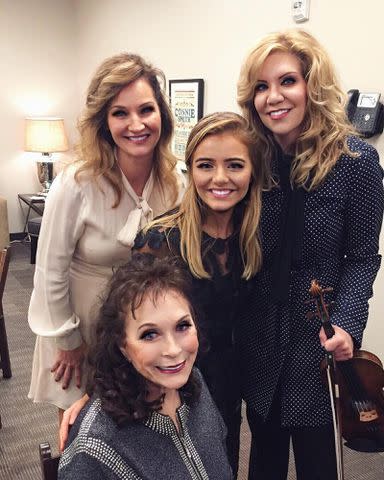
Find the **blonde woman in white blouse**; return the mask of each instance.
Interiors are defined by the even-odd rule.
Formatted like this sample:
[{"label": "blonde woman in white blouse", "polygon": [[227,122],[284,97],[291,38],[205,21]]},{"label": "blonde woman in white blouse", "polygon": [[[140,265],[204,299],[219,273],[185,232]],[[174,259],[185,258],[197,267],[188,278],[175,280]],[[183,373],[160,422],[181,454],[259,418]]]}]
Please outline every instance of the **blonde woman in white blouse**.
[{"label": "blonde woman in white blouse", "polygon": [[80,140],[78,148],[78,160],[57,176],[48,195],[40,233],[33,292],[29,309],[29,325],[37,336],[29,397],[36,402],[46,402],[56,405],[60,411],[67,408],[84,394],[85,382],[83,362],[98,306],[99,296],[112,273],[112,268],[127,261],[135,235],[148,221],[177,204],[181,191],[181,182],[175,171],[176,160],[169,147],[173,129],[172,117],[165,97],[160,86],[159,79],[164,80],[162,72],[154,68],[137,55],[123,53],[106,59],[96,72],[89,86],[84,114],[79,122]]}]

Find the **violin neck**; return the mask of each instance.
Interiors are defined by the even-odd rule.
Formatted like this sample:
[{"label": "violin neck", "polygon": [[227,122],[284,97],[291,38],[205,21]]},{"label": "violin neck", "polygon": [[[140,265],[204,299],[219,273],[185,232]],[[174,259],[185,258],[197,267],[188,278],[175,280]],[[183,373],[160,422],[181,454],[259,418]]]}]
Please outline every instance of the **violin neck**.
[{"label": "violin neck", "polygon": [[324,320],[323,318],[323,327],[328,340],[329,339],[333,337],[335,333],[335,331],[328,317]]}]

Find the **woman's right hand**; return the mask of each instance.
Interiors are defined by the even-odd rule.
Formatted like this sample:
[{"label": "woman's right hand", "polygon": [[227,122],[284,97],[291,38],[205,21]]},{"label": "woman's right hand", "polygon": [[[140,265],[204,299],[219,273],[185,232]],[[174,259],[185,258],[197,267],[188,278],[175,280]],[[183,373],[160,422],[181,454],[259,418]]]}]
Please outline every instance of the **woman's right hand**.
[{"label": "woman's right hand", "polygon": [[65,445],[68,438],[69,429],[74,423],[81,410],[86,404],[89,400],[89,396],[86,394],[74,403],[64,412],[60,426],[59,433],[59,446],[60,452],[64,452]]},{"label": "woman's right hand", "polygon": [[58,382],[61,380],[63,389],[69,388],[68,387],[74,374],[76,386],[79,388],[81,387],[82,373],[82,364],[84,359],[86,348],[86,344],[83,342],[80,346],[72,350],[64,350],[58,349],[54,365],[52,366],[51,371],[54,375],[55,381]]}]

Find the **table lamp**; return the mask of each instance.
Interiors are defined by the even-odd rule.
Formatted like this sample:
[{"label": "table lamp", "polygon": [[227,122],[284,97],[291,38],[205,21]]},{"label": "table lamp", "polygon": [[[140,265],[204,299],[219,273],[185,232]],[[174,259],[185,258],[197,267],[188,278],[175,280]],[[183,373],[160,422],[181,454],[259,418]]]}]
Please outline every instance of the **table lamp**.
[{"label": "table lamp", "polygon": [[54,160],[52,156],[53,152],[63,152],[68,150],[68,143],[64,128],[64,120],[60,118],[36,117],[38,118],[27,118],[25,121],[25,151],[38,152],[42,153],[41,159],[38,160],[38,176],[43,189],[40,194],[46,195],[48,192],[53,180],[53,164]]}]

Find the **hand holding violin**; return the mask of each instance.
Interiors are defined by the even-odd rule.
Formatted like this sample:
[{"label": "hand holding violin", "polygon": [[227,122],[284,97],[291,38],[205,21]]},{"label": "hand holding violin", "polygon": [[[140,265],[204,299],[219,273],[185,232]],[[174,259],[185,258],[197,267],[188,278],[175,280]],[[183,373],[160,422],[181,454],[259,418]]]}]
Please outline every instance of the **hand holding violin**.
[{"label": "hand holding violin", "polygon": [[336,361],[343,361],[351,359],[353,355],[354,346],[352,338],[350,334],[341,328],[333,324],[333,328],[335,332],[333,337],[328,340],[323,327],[321,329],[319,333],[319,337],[321,345],[329,352],[333,352]]},{"label": "hand holding violin", "polygon": [[[320,330],[319,335],[320,342],[327,352],[333,352],[331,359],[327,355],[321,366],[322,373],[325,383],[329,377],[324,373],[333,364],[333,381],[337,381],[340,394],[336,399],[337,414],[336,423],[340,429],[340,417],[342,426],[342,435],[347,441],[346,445],[357,451],[384,452],[384,373],[383,366],[379,358],[369,352],[362,350],[353,350],[353,339],[346,331],[339,327],[331,324],[327,306],[324,300],[324,293],[332,291],[332,288],[322,288],[314,279],[311,284],[310,292],[316,307],[316,312],[308,312],[307,318],[318,317],[323,325]],[[338,454],[342,462],[338,466],[338,472],[343,472],[342,455]],[[339,433],[340,452],[342,452],[342,446]],[[341,362],[336,365],[333,360]]]}]

